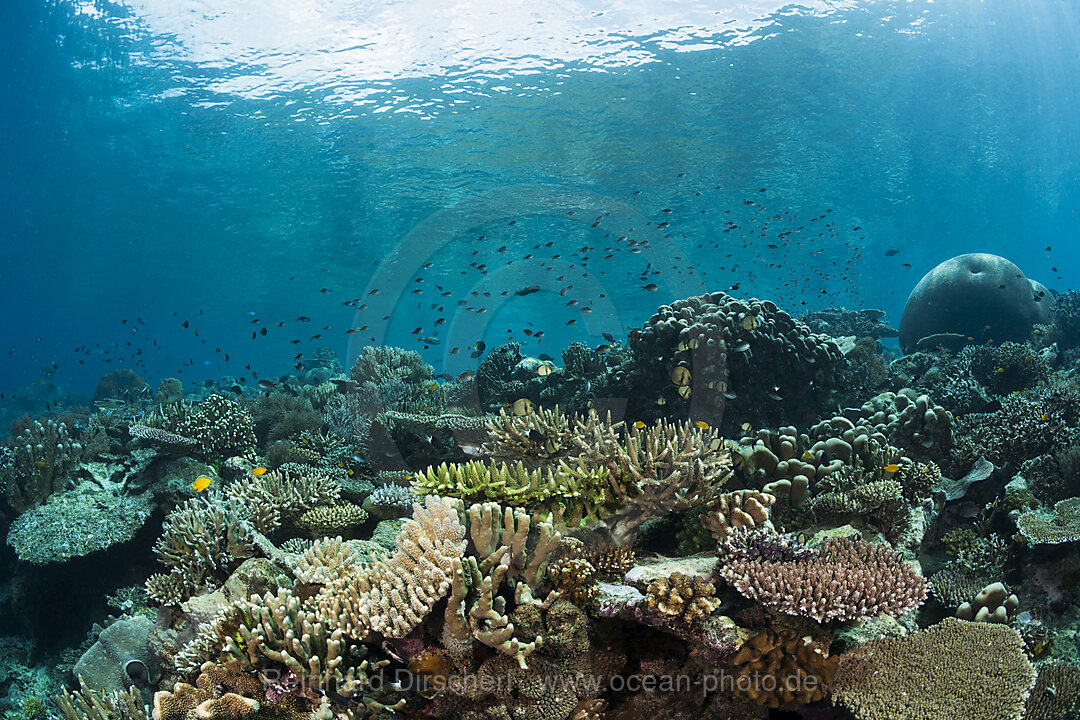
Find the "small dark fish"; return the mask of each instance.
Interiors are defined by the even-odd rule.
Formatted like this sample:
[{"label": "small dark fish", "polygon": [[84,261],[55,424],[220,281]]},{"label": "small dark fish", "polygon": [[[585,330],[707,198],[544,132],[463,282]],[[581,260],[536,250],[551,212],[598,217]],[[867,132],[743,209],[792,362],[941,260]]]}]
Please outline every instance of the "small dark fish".
[{"label": "small dark fish", "polygon": [[514,294],[517,296],[525,296],[539,291],[540,289],[539,285],[533,285],[531,286],[525,287],[515,291]]},{"label": "small dark fish", "polygon": [[357,392],[361,386],[351,379],[341,378],[333,378],[328,381],[335,385],[339,392]]},{"label": "small dark fish", "polygon": [[653,292],[658,290],[658,286],[654,283],[647,284],[642,289],[646,291]]},{"label": "small dark fish", "polygon": [[273,381],[264,379],[258,381],[258,388],[265,390],[269,390],[273,389],[277,386]]},{"label": "small dark fish", "polygon": [[259,334],[263,336],[266,336],[268,331],[266,327],[265,326],[260,329]]},{"label": "small dark fish", "polygon": [[297,318],[296,319],[297,322],[310,322],[310,318],[306,316],[301,316]]},{"label": "small dark fish", "polygon": [[889,249],[884,252],[886,257],[891,257],[897,255],[900,251],[897,249]]}]

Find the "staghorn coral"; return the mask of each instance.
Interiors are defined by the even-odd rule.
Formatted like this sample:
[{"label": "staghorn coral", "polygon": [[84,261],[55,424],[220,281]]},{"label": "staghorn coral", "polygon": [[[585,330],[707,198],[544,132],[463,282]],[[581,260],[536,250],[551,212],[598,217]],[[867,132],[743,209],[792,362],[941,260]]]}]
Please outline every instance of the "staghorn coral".
[{"label": "staghorn coral", "polygon": [[303,513],[316,507],[334,504],[339,500],[342,488],[335,478],[325,471],[310,466],[287,463],[274,470],[258,475],[252,473],[230,483],[226,488],[226,494],[233,502],[250,509],[253,514],[270,512],[295,519]]},{"label": "staghorn coral", "polygon": [[416,497],[410,488],[400,485],[388,484],[376,488],[365,501],[364,506],[371,514],[381,519],[390,519],[403,517],[409,514]]},{"label": "staghorn coral", "polygon": [[80,675],[79,680],[79,689],[71,693],[64,687],[61,695],[55,698],[63,720],[148,720],[150,712],[137,689],[133,685],[124,693],[115,691],[111,693],[88,688]]},{"label": "staghorn coral", "polygon": [[1063,544],[1080,540],[1080,497],[1072,497],[1057,502],[1054,506],[1053,513],[1048,515],[1034,511],[1024,512],[1017,518],[1016,523],[1021,535],[1031,545]]},{"label": "staghorn coral", "polygon": [[249,521],[246,509],[234,503],[225,502],[217,492],[192,498],[177,507],[166,516],[162,533],[153,549],[159,560],[170,569],[170,573],[181,580],[188,596],[221,582],[241,559],[255,556],[255,530]]},{"label": "staghorn coral", "polygon": [[583,519],[596,520],[610,514],[611,495],[606,470],[588,465],[579,460],[573,467],[561,461],[559,467],[530,470],[520,462],[514,465],[473,461],[461,464],[441,464],[416,475],[413,481],[413,491],[419,495],[433,494],[458,498],[466,502],[500,501],[522,506],[534,514],[545,515],[550,513],[559,527],[578,526]]},{"label": "staghorn coral", "polygon": [[926,580],[903,561],[899,555],[886,547],[849,539],[831,539],[809,552],[785,546],[769,531],[740,529],[732,532],[719,548],[718,573],[743,595],[787,614],[806,616],[818,621],[863,619],[883,615],[898,615],[918,607],[926,598],[928,587]]},{"label": "staghorn coral", "polygon": [[520,462],[515,465],[471,461],[461,464],[441,464],[436,467],[430,467],[414,476],[412,488],[416,495],[437,495],[456,498],[468,503],[494,500],[504,500],[522,504],[530,500],[535,501],[545,496],[546,477],[538,470],[529,470]]},{"label": "staghorn coral", "polygon": [[811,635],[800,634],[786,627],[767,628],[745,642],[727,664],[734,681],[731,688],[736,695],[746,697],[758,705],[774,708],[791,703],[807,704],[824,698],[840,661],[838,656],[830,655],[828,640],[816,639]]},{"label": "staghorn coral", "polygon": [[328,585],[338,580],[346,578],[356,563],[356,554],[340,537],[332,538],[325,537],[316,540],[308,546],[292,567],[299,583]]},{"label": "staghorn coral", "polygon": [[498,417],[487,421],[488,442],[482,448],[488,456],[498,460],[523,462],[532,468],[548,464],[568,455],[575,450],[573,435],[575,431],[574,419],[561,412],[557,404],[553,409],[537,408],[532,412],[519,415],[507,413],[505,408],[501,408]]},{"label": "staghorn coral", "polygon": [[830,690],[833,703],[848,708],[862,720],[936,720],[940,718],[964,718],[968,720],[1019,720],[1023,717],[1025,701],[1036,680],[1035,670],[1025,655],[1023,642],[1016,630],[1001,624],[973,623],[948,617],[939,624],[905,637],[886,637],[873,640],[844,654]]},{"label": "staghorn coral", "polygon": [[365,522],[369,516],[362,507],[348,503],[338,505],[320,506],[304,512],[296,519],[296,525],[314,537],[323,537],[346,532],[352,528]]},{"label": "staghorn coral", "polygon": [[699,576],[692,577],[676,572],[665,578],[654,579],[648,586],[646,596],[648,606],[655,612],[677,618],[687,623],[692,623],[709,615],[720,606],[720,601],[715,597],[715,585]]},{"label": "staghorn coral", "polygon": [[731,476],[731,460],[715,430],[702,423],[672,423],[662,420],[651,426],[637,422],[620,435],[622,423],[600,422],[596,413],[591,411],[588,420],[581,422],[574,438],[583,460],[608,472],[613,501],[617,506],[616,515],[608,520],[612,538],[619,545],[629,545],[643,522],[668,513],[708,505]]}]

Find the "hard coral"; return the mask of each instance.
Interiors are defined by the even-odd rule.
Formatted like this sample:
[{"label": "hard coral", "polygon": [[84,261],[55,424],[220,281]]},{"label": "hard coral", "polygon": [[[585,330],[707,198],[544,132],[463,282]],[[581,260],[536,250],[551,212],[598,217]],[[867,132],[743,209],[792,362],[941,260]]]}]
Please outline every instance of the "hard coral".
[{"label": "hard coral", "polygon": [[1030,545],[1061,544],[1080,540],[1080,497],[1074,497],[1056,502],[1052,514],[1048,516],[1034,511],[1022,513],[1015,522],[1021,534]]},{"label": "hard coral", "polygon": [[662,614],[680,618],[687,623],[692,623],[699,619],[709,615],[720,606],[720,601],[715,597],[715,585],[699,576],[689,577],[681,573],[674,573],[667,578],[658,578],[650,583],[647,590],[647,601],[650,608],[654,611]]},{"label": "hard coral", "polygon": [[829,643],[785,628],[769,628],[757,634],[742,646],[728,664],[734,677],[733,690],[737,695],[748,697],[757,704],[774,708],[790,703],[805,704],[817,701],[824,697],[839,664],[839,657],[829,654]]},{"label": "hard coral", "polygon": [[628,411],[636,417],[656,417],[660,408],[688,411],[694,416],[731,430],[746,419],[755,424],[778,424],[784,411],[797,412],[821,406],[814,394],[828,389],[834,379],[833,370],[843,361],[839,348],[831,338],[813,333],[769,300],[741,300],[719,292],[680,300],[660,307],[641,329],[630,333],[630,346],[636,359],[631,381],[633,390]]},{"label": "hard coral", "polygon": [[851,710],[862,720],[937,720],[941,718],[964,718],[968,720],[1019,720],[1023,717],[1026,699],[1036,680],[1036,673],[1024,652],[1023,641],[1015,629],[1004,625],[970,622],[949,618],[935,626],[905,637],[878,639],[844,653],[830,692],[832,701]]},{"label": "hard coral", "polygon": [[733,533],[720,546],[718,572],[743,595],[788,614],[806,616],[818,621],[862,619],[882,615],[898,615],[918,607],[926,598],[928,587],[926,580],[887,547],[849,539],[831,539],[810,552],[785,547],[761,531],[740,530]]}]

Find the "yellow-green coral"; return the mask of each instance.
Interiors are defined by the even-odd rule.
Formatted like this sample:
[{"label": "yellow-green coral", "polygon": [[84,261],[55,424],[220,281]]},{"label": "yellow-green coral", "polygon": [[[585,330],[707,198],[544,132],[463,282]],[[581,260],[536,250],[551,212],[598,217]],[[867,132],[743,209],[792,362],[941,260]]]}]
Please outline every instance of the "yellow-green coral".
[{"label": "yellow-green coral", "polygon": [[338,505],[315,507],[301,514],[296,523],[298,527],[306,531],[314,537],[323,537],[347,532],[351,528],[363,523],[368,519],[368,514],[362,507],[348,503]]},{"label": "yellow-green coral", "polygon": [[414,478],[413,489],[419,495],[435,495],[458,498],[468,503],[493,501],[520,506],[536,516],[551,515],[556,525],[571,527],[580,525],[583,520],[595,520],[610,514],[603,506],[610,501],[608,474],[605,469],[588,464],[580,459],[571,464],[561,461],[558,467],[531,471],[524,464],[486,463],[475,461],[459,464],[443,464],[429,468]]}]

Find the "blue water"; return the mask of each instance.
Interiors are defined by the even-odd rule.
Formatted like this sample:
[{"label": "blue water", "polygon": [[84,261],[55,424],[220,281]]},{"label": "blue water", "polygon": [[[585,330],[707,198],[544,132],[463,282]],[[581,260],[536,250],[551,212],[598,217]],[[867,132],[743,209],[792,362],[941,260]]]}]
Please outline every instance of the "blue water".
[{"label": "blue water", "polygon": [[471,3],[251,2],[212,4],[181,0],[134,0],[128,3],[8,0],[0,5],[1,234],[3,245],[0,392],[40,379],[89,395],[102,372],[133,366],[152,383],[174,373],[191,383],[218,376],[289,372],[296,354],[327,346],[347,361],[362,345],[388,343],[421,350],[437,370],[455,373],[476,366],[468,352],[479,338],[491,346],[511,336],[537,354],[641,324],[660,303],[709,289],[773,299],[793,312],[833,305],[883,308],[895,325],[907,294],[924,271],[952,255],[975,250],[1003,254],[1052,289],[1076,288],[1080,158],[1080,6],[1058,0],[680,3]]}]

